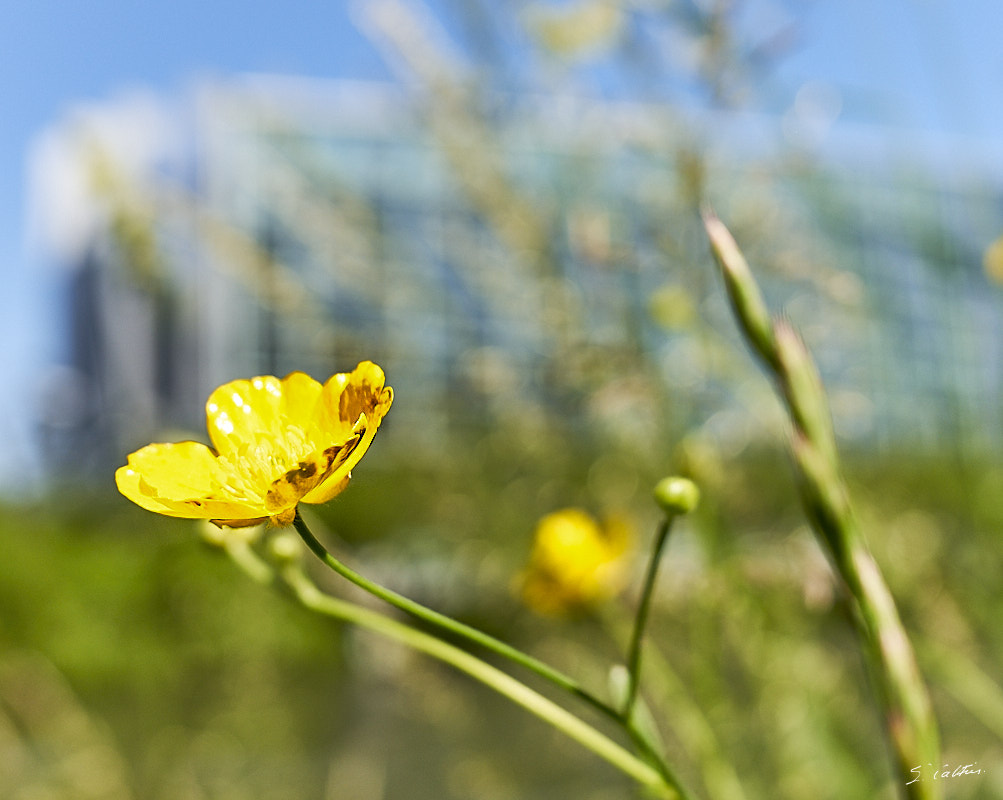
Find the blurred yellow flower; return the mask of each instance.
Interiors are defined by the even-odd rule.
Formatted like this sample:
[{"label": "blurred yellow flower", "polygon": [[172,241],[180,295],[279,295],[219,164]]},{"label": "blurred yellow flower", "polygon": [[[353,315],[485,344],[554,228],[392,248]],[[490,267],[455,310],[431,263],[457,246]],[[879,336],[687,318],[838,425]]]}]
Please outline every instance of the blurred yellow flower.
[{"label": "blurred yellow flower", "polygon": [[557,54],[567,57],[580,57],[607,49],[615,43],[624,26],[624,14],[618,3],[607,0],[579,0],[571,4],[566,3],[559,7],[540,4],[531,8],[526,18],[530,28],[547,48]]},{"label": "blurred yellow flower", "polygon": [[351,470],[365,454],[394,397],[381,368],[370,362],[361,362],[353,372],[335,374],[323,385],[302,372],[293,372],[281,380],[270,375],[229,382],[214,390],[206,403],[207,425],[213,448],[194,441],[147,445],[129,456],[127,465],[116,470],[116,483],[121,493],[145,509],[169,516],[209,520],[220,526],[243,527],[269,520],[278,526],[292,523],[298,502],[325,503],[341,492],[348,483]]},{"label": "blurred yellow flower", "polygon": [[983,265],[986,275],[993,281],[998,284],[1003,284],[1003,235],[992,242],[986,249],[983,256]]},{"label": "blurred yellow flower", "polygon": [[536,611],[547,614],[561,615],[587,608],[616,595],[625,585],[627,578],[627,555],[633,539],[629,526],[622,520],[609,521],[603,526],[582,509],[570,508],[554,512],[542,518],[536,528],[533,547],[527,568],[522,578],[522,595],[525,602]]}]

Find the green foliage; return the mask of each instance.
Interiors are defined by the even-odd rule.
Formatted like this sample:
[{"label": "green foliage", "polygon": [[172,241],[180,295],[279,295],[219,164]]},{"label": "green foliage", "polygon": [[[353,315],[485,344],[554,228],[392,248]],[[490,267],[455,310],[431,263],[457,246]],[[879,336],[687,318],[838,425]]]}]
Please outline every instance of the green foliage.
[{"label": "green foliage", "polygon": [[[30,766],[31,785],[49,787],[53,797],[81,797],[68,780],[80,742],[104,754],[105,797],[124,785],[136,798],[429,797],[623,797],[629,786],[620,776],[503,700],[447,669],[311,615],[253,582],[199,539],[196,526],[91,498],[88,502],[7,509],[1,531],[5,557],[0,568],[0,729]],[[701,766],[708,750],[734,769],[746,798],[893,797],[871,691],[825,559],[806,531],[785,460],[775,451],[734,461],[704,486],[701,507],[673,531],[655,596],[641,693],[667,736],[673,763],[700,797],[730,797]],[[558,499],[587,500],[587,456],[528,467],[521,481],[514,459],[494,452],[456,467],[370,471],[324,511],[325,536],[351,564],[428,604],[497,634],[604,692],[607,666],[623,656],[632,597],[594,617],[564,622],[538,619],[521,609],[510,587],[540,510]],[[951,800],[1003,796],[996,781],[1003,721],[993,666],[1002,660],[1003,571],[996,541],[1003,505],[991,488],[998,465],[956,465],[904,455],[849,463],[846,471],[877,560],[885,570],[933,692],[947,764],[978,763],[987,775],[957,778],[946,788]],[[39,728],[12,698],[15,684],[58,697],[75,714],[78,742]],[[653,532],[659,512],[642,486],[634,497],[642,526]],[[0,786],[3,797],[29,797],[12,784]],[[550,482],[536,480],[552,466]]]}]

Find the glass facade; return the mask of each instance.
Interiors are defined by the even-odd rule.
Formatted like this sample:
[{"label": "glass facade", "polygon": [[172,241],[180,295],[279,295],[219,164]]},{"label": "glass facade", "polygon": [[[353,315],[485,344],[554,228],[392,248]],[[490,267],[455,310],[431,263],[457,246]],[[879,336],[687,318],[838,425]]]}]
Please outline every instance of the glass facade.
[{"label": "glass facade", "polygon": [[[723,418],[741,419],[750,444],[773,433],[755,433],[769,388],[750,366],[732,323],[696,217],[695,188],[701,185],[741,241],[774,308],[791,318],[813,348],[829,388],[837,427],[847,447],[977,448],[1000,445],[1002,291],[981,270],[981,253],[999,233],[1000,181],[941,181],[930,171],[866,168],[845,159],[827,164],[762,152],[724,159],[711,141],[698,148],[665,120],[665,109],[587,105],[565,108],[558,123],[538,104],[507,103],[507,117],[473,132],[449,134],[406,96],[384,87],[249,83],[206,85],[186,105],[186,146],[102,200],[152,241],[155,282],[140,280],[138,236],[108,223],[73,273],[71,367],[86,376],[96,409],[91,433],[114,442],[111,452],[148,440],[154,425],[201,429],[200,404],[213,386],[232,377],[303,370],[322,378],[367,357],[382,363],[399,395],[393,414],[403,448],[438,447],[450,433],[510,426],[514,436],[557,425],[572,433],[590,426],[626,446],[647,440],[666,442],[695,430],[713,435]],[[720,137],[740,135],[742,120],[725,121]],[[138,209],[123,200],[138,187],[146,205]]]}]

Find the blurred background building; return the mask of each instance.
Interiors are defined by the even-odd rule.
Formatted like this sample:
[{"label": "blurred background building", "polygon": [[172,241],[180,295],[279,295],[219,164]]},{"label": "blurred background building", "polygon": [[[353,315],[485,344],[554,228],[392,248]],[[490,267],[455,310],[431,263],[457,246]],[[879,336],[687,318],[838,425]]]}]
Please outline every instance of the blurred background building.
[{"label": "blurred background building", "polygon": [[449,435],[508,425],[517,437],[596,421],[616,445],[667,445],[692,429],[723,427],[744,446],[757,435],[749,419],[762,386],[726,355],[736,342],[694,213],[702,197],[712,198],[756,263],[773,301],[806,333],[830,385],[838,429],[850,445],[963,449],[999,446],[1003,303],[982,255],[997,230],[1003,183],[970,151],[964,170],[881,150],[886,137],[861,131],[848,156],[813,157],[810,136],[824,110],[770,120],[735,113],[684,119],[670,106],[530,94],[473,99],[441,91],[434,98],[394,85],[251,76],[201,84],[176,98],[133,95],[78,111],[42,136],[32,176],[43,249],[62,263],[61,305],[54,315],[62,355],[44,383],[37,425],[39,442],[67,474],[93,475],[81,462],[104,472],[153,435],[201,430],[201,404],[213,386],[232,377],[303,370],[321,379],[369,357],[384,365],[399,394],[394,416],[407,450],[443,448]]}]

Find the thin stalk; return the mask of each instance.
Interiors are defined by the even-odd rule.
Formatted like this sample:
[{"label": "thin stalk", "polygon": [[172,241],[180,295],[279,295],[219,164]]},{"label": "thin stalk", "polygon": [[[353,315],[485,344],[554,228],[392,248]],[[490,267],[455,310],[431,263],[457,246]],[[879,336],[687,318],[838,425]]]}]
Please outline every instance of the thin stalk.
[{"label": "thin stalk", "polygon": [[[335,572],[363,590],[416,618],[478,645],[523,667],[583,700],[622,727],[638,750],[646,759],[645,765],[659,775],[659,784],[671,791],[678,800],[689,800],[690,796],[661,755],[658,748],[635,724],[629,714],[623,713],[586,690],[575,680],[541,661],[485,633],[433,610],[368,579],[348,567],[331,554],[315,537],[297,510],[293,524],[302,539],[316,556]],[[530,691],[523,684],[515,682],[526,691]],[[570,717],[584,725],[578,718]],[[428,637],[434,641],[441,642],[433,637]]]},{"label": "thin stalk", "polygon": [[[646,670],[655,674],[653,683],[661,710],[670,710],[671,716],[669,724],[683,748],[689,753],[691,762],[697,764],[703,776],[703,783],[709,795],[717,800],[747,800],[733,765],[725,758],[714,730],[703,711],[664,653],[650,640],[645,649]],[[634,621],[626,616],[626,609],[611,608],[603,617],[603,623],[614,640],[625,641]]]},{"label": "thin stalk", "polygon": [[634,705],[637,699],[640,677],[642,644],[661,558],[672,525],[673,517],[666,517],[659,527],[652,550],[646,573],[628,652],[628,681],[622,713],[625,720],[631,720]]},{"label": "thin stalk", "polygon": [[626,695],[620,713],[622,723],[637,748],[648,755],[659,768],[664,779],[682,798],[689,798],[689,794],[669,765],[659,754],[659,748],[635,717],[635,707],[637,703],[640,678],[642,644],[661,558],[675,515],[668,515],[659,526],[648,565],[628,651]]},{"label": "thin stalk", "polygon": [[628,776],[649,789],[658,797],[667,800],[689,800],[686,795],[677,791],[665,778],[662,771],[632,754],[587,723],[515,679],[471,654],[442,640],[394,620],[379,612],[324,594],[308,578],[296,558],[280,558],[282,565],[277,571],[244,542],[226,542],[221,545],[234,563],[259,584],[275,584],[278,578],[290,589],[294,598],[307,609],[367,629],[448,664],[508,698],[602,758]]},{"label": "thin stalk", "polygon": [[363,590],[412,616],[449,633],[476,644],[529,670],[586,702],[606,716],[620,723],[621,717],[617,710],[588,691],[572,678],[531,656],[479,630],[444,615],[393,591],[359,574],[334,557],[313,534],[297,510],[293,524],[302,539],[316,556],[335,572]]},{"label": "thin stalk", "polygon": [[659,773],[664,784],[673,791],[677,800],[692,800],[692,796],[660,753],[658,745],[635,723],[634,719],[625,719],[622,722],[631,740],[640,753],[648,758],[648,763]]},{"label": "thin stalk", "polygon": [[902,796],[911,800],[936,800],[942,795],[938,782],[915,781],[913,768],[938,761],[939,736],[929,696],[893,598],[860,530],[840,467],[827,398],[816,367],[805,344],[786,321],[772,318],[746,261],[727,228],[708,210],[704,215],[705,228],[728,291],[735,317],[748,343],[762,359],[775,380],[793,428],[790,443],[806,513],[850,599],[861,644],[874,678],[877,697],[884,713],[886,731]]},{"label": "thin stalk", "polygon": [[529,687],[473,655],[436,637],[418,630],[380,613],[322,593],[306,576],[298,565],[290,564],[281,570],[281,577],[298,601],[308,609],[369,630],[450,665],[511,700],[580,744],[662,798],[673,799],[678,797],[666,783],[660,772],[616,743],[587,723]]}]

